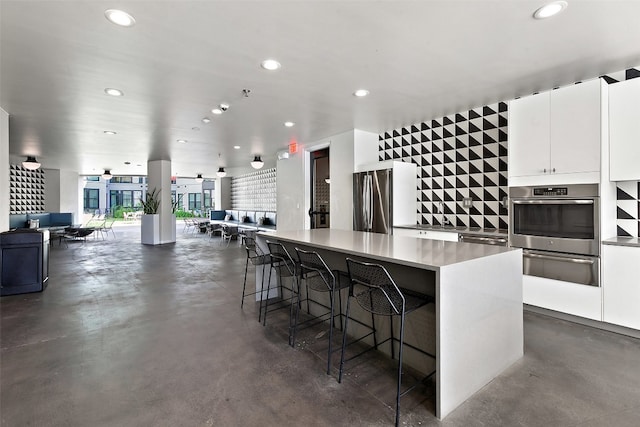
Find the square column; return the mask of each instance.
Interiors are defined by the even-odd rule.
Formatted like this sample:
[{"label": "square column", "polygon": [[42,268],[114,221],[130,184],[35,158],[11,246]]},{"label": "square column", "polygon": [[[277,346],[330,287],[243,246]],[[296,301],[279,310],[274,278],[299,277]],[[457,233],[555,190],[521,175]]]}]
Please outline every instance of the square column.
[{"label": "square column", "polygon": [[149,160],[147,166],[147,172],[148,186],[147,191],[152,191],[156,188],[160,202],[158,213],[158,224],[159,238],[154,240],[154,244],[174,243],[176,240],[176,227],[175,216],[172,211],[171,172],[171,161],[167,160]]}]

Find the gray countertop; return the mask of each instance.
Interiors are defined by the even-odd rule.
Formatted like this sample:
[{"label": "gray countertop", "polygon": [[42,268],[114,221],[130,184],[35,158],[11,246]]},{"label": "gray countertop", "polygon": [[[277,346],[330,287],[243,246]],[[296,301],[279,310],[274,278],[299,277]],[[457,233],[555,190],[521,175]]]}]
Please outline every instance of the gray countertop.
[{"label": "gray countertop", "polygon": [[502,229],[486,229],[474,227],[468,227],[444,226],[439,226],[415,224],[409,224],[407,225],[394,226],[395,228],[414,229],[419,230],[438,231],[453,232],[461,234],[472,234],[486,236],[491,236],[508,237],[508,230]]},{"label": "gray countertop", "polygon": [[603,240],[602,244],[606,245],[623,246],[638,247],[640,248],[640,237],[623,237],[619,236]]},{"label": "gray countertop", "polygon": [[520,249],[495,246],[453,242],[383,234],[333,229],[279,231],[263,236],[267,239],[272,239],[336,251],[357,256],[364,255],[368,258],[394,262],[400,264],[424,269],[437,270],[442,267]]}]

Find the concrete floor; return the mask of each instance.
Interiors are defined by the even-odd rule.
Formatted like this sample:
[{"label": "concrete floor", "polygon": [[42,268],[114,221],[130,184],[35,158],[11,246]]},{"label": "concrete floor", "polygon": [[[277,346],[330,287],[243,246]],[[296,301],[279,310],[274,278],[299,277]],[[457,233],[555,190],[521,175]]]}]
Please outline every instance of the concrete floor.
[{"label": "concrete floor", "polygon": [[[295,349],[287,346],[286,312],[270,317],[266,328],[256,322],[257,309],[250,303],[239,309],[245,254],[239,246],[222,247],[202,234],[183,235],[179,224],[177,244],[154,247],[139,244],[139,226],[116,228],[117,238],[52,248],[49,287],[43,292],[1,298],[1,372],[0,409],[2,426],[327,426],[345,425],[370,426],[392,425],[394,417],[393,364],[374,354],[352,365],[343,383],[325,374],[326,336],[310,329],[303,333]],[[525,356],[441,422],[434,417],[433,385],[415,390],[403,400],[402,424],[417,426],[640,426],[640,340],[525,311]]]}]

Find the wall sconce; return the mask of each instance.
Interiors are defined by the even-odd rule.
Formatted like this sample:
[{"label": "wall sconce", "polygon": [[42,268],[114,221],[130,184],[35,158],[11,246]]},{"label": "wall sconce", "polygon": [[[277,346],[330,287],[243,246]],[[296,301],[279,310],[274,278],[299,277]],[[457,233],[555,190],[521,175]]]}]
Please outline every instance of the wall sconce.
[{"label": "wall sconce", "polygon": [[202,176],[202,174],[197,174],[197,178],[196,176],[195,180],[197,183],[202,183],[204,180]]},{"label": "wall sconce", "polygon": [[324,178],[326,179],[324,180],[326,184],[330,184],[330,177],[326,177],[328,178]]},{"label": "wall sconce", "polygon": [[218,177],[222,178],[226,176],[227,174],[224,168],[225,167],[219,167],[218,171],[216,173]]},{"label": "wall sconce", "polygon": [[37,162],[36,158],[33,156],[27,156],[26,160],[22,162],[22,166],[27,169],[32,170],[37,170],[41,165],[41,163]]},{"label": "wall sconce", "polygon": [[258,155],[254,157],[254,160],[250,163],[253,168],[255,169],[259,169],[263,167],[264,163],[259,155]]},{"label": "wall sconce", "polygon": [[105,169],[103,175],[102,173],[102,178],[106,180],[110,180],[112,178],[112,174],[111,174],[110,170]]}]

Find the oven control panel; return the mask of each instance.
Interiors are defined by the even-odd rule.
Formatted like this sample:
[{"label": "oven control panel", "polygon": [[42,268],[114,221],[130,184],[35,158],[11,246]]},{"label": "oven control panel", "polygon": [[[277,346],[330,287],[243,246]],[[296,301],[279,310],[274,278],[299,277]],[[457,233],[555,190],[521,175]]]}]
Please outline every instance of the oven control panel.
[{"label": "oven control panel", "polygon": [[533,196],[568,196],[568,187],[539,187],[533,189]]}]

